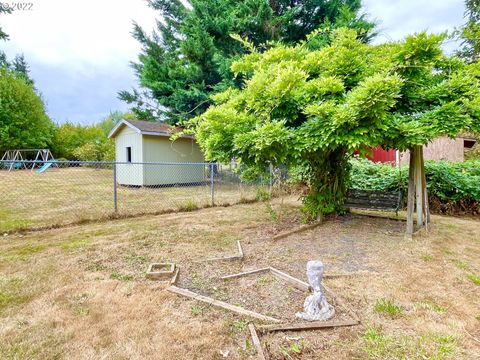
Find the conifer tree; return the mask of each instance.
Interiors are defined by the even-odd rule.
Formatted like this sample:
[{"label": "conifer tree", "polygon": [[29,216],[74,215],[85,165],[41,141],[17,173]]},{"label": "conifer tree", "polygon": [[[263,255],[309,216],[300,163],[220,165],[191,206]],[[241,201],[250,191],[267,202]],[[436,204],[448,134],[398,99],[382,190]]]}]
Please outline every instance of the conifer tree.
[{"label": "conifer tree", "polygon": [[249,41],[253,46],[266,48],[271,41],[293,44],[304,39],[311,31],[322,26],[334,27],[345,26],[356,29],[360,38],[367,41],[372,34],[374,24],[366,20],[365,16],[358,15],[361,5],[359,0],[268,0],[192,0],[187,8],[180,0],[150,0],[148,5],[159,11],[161,19],[158,23],[158,29],[152,36],[148,36],[142,28],[135,23],[133,35],[143,46],[138,62],[132,64],[139,83],[139,90],[121,91],[119,97],[133,106],[132,111],[141,119],[166,121],[172,123],[177,123],[202,113],[210,104],[210,96],[229,87],[238,87],[243,82],[242,78],[235,78],[230,70],[232,62],[245,54],[245,48],[230,35],[236,34]]}]

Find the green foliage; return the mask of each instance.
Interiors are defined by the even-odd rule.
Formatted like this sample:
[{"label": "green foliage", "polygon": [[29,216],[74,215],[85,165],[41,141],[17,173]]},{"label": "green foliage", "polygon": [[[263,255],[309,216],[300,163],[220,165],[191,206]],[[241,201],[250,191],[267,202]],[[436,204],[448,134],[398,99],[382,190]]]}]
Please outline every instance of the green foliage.
[{"label": "green foliage", "polygon": [[[2,14],[8,14],[12,12],[8,6],[3,6],[3,4],[1,4],[0,7],[0,16],[2,16]],[[9,36],[3,31],[1,27],[0,28],[0,40],[8,40]]]},{"label": "green foliage", "polygon": [[304,345],[304,343],[302,339],[301,341],[297,342],[292,342],[288,348],[287,348],[282,345],[280,345],[279,349],[280,353],[284,356],[285,359],[293,359],[292,355],[300,355],[302,352]]},{"label": "green foliage", "polygon": [[192,199],[188,199],[186,203],[182,206],[180,206],[179,210],[182,211],[188,212],[197,210],[199,208],[195,201]]},{"label": "green foliage", "polygon": [[386,299],[380,299],[378,300],[377,300],[374,306],[374,310],[378,313],[385,314],[392,318],[394,318],[401,314],[402,314],[403,310],[400,306],[395,304],[393,301]]},{"label": "green foliage", "polygon": [[[150,37],[136,24],[133,33],[134,37],[143,46],[138,63],[132,64],[138,79],[141,90],[123,91],[118,94],[120,98],[133,106],[134,114],[141,119],[160,119],[174,124],[203,113],[211,103],[210,95],[231,87],[239,87],[242,83],[242,77],[235,78],[230,68],[232,63],[242,55],[259,46],[263,48],[269,47],[271,42],[280,42],[291,44],[306,40],[308,34],[319,27],[331,29],[340,26],[344,26],[356,29],[358,37],[366,42],[371,38],[374,25],[362,15],[358,15],[361,5],[360,0],[339,0],[335,1],[319,0],[277,0],[273,1],[259,0],[197,0],[189,2],[190,6],[185,8],[183,0],[153,0],[148,3],[153,9],[158,10],[162,20],[158,22],[157,32]],[[322,33],[318,32],[307,41],[310,48],[319,48],[328,42],[328,38]],[[236,34],[240,35],[245,39],[239,42],[240,36]]]},{"label": "green foliage", "polygon": [[39,148],[48,148],[52,141],[54,129],[54,125],[46,114],[44,103],[31,84],[21,75],[15,71],[0,67],[0,151],[12,149]]},{"label": "green foliage", "polygon": [[[425,168],[431,210],[445,212],[455,211],[456,208],[476,212],[480,207],[480,161],[476,160],[455,163],[443,161],[425,161]],[[350,161],[352,168],[350,175],[350,187],[363,190],[402,191],[406,194],[408,185],[408,165],[399,169],[388,164],[374,163],[367,160],[355,159]]]},{"label": "green foliage", "polygon": [[480,276],[473,274],[469,274],[468,277],[469,280],[474,284],[478,286],[480,286]]},{"label": "green foliage", "polygon": [[266,201],[270,199],[271,197],[269,192],[259,187],[255,189],[255,199],[258,201]]},{"label": "green foliage", "polygon": [[408,335],[386,334],[379,329],[369,328],[362,337],[365,344],[364,350],[369,359],[380,359],[385,360],[392,359],[435,359],[439,360],[449,358],[456,350],[456,339],[452,336],[432,333],[428,333],[419,337],[413,337]]},{"label": "green foliage", "polygon": [[240,333],[245,331],[248,325],[249,321],[247,320],[234,320],[231,326],[231,331],[234,333]]},{"label": "green foliage", "polygon": [[466,10],[465,15],[467,22],[457,32],[457,33],[462,41],[462,46],[458,54],[471,62],[474,62],[480,58],[480,0],[465,0]]},{"label": "green foliage", "polygon": [[279,218],[279,216],[278,214],[270,203],[267,203],[265,207],[266,211],[270,216],[273,222],[278,222]]},{"label": "green foliage", "polygon": [[[296,174],[311,189],[304,199],[304,211],[311,217],[341,210],[349,182],[349,159],[356,150],[363,156],[372,147],[380,146],[405,150],[417,145],[423,144],[442,135],[453,137],[463,130],[470,131],[480,130],[480,64],[467,64],[455,57],[445,57],[440,48],[445,36],[422,33],[407,37],[403,42],[375,45],[364,44],[358,37],[358,33],[352,29],[342,28],[328,32],[328,44],[319,49],[311,49],[307,42],[291,46],[276,44],[263,52],[253,49],[251,53],[233,62],[231,69],[240,78],[245,79],[242,89],[231,88],[215,96],[216,104],[188,123],[207,158],[227,162],[234,157],[248,167],[265,168],[269,162],[276,166],[283,165],[297,169]],[[440,194],[448,189],[434,189]]]},{"label": "green foliage", "polygon": [[132,118],[132,114],[125,114],[118,112],[114,112],[97,124],[88,126],[84,126],[79,124],[74,124],[67,122],[56,127],[52,150],[55,157],[73,160],[113,161],[115,158],[115,144],[113,140],[108,139],[108,134],[113,127],[123,118]]}]

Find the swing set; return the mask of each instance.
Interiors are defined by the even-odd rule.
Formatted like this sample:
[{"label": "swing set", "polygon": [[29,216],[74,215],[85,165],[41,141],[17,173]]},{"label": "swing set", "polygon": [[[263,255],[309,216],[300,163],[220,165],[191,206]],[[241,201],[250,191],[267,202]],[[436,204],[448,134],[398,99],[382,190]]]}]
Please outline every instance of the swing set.
[{"label": "swing set", "polygon": [[0,159],[4,167],[8,169],[8,171],[25,169],[33,171],[37,167],[44,170],[53,164],[55,160],[50,150],[48,149],[18,149],[14,150],[7,150]]}]

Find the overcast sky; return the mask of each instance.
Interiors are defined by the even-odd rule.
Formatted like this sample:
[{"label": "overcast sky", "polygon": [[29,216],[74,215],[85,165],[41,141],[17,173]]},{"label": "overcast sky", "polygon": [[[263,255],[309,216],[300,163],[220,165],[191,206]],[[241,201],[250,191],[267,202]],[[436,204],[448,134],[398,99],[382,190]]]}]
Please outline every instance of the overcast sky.
[{"label": "overcast sky", "polygon": [[[136,83],[132,70],[129,66],[129,61],[135,61],[140,49],[139,45],[131,36],[132,22],[136,21],[148,31],[154,29],[156,13],[147,7],[145,0],[28,0],[33,4],[31,10],[16,11],[9,15],[1,16],[0,21],[3,28],[10,36],[10,41],[0,43],[0,49],[5,51],[10,59],[17,53],[23,53],[30,66],[32,76],[46,101],[48,113],[54,121],[59,123],[67,121],[89,124],[100,120],[114,110],[127,110],[127,106],[117,99],[117,91],[132,88]],[[396,1],[374,0],[363,0],[365,12],[378,21],[381,33],[376,42],[401,39],[407,34],[424,30],[440,32],[463,24],[464,0],[402,0]],[[19,0],[0,0],[4,3],[16,2]],[[452,51],[454,44],[450,43],[447,51]]]}]

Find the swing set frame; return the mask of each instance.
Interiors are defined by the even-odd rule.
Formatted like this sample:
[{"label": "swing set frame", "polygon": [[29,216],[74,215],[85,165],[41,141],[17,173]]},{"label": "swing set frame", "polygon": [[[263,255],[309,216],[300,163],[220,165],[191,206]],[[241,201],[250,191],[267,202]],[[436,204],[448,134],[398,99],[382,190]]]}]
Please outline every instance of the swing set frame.
[{"label": "swing set frame", "polygon": [[55,161],[54,157],[49,149],[16,149],[4,151],[5,152],[0,160],[6,163],[8,167],[8,171],[23,169],[29,170],[33,171],[36,167],[41,167],[44,163],[49,162]]}]

